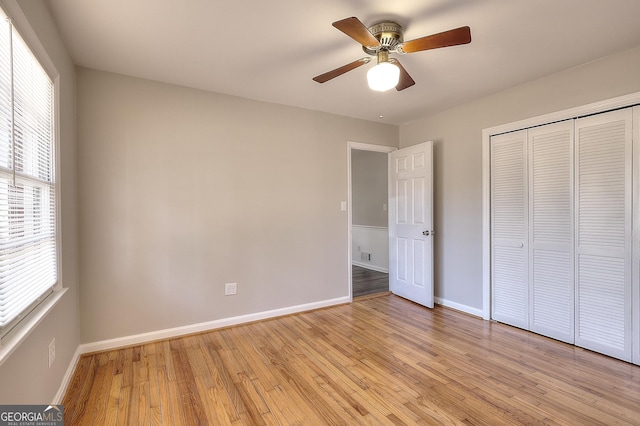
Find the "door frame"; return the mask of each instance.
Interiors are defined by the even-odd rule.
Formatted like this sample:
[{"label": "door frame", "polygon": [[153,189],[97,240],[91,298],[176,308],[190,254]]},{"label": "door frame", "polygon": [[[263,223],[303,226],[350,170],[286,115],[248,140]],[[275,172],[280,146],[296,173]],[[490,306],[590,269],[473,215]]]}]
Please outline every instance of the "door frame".
[{"label": "door frame", "polygon": [[[352,275],[352,193],[352,171],[351,167],[352,163],[352,150],[371,151],[389,154],[391,152],[398,150],[398,148],[394,147],[356,142],[348,141],[347,144],[347,168],[348,172],[347,191],[347,209],[348,225],[347,240],[348,248],[347,252],[348,256],[348,292],[349,302],[353,302]],[[387,167],[387,182],[389,173],[388,166]]]}]

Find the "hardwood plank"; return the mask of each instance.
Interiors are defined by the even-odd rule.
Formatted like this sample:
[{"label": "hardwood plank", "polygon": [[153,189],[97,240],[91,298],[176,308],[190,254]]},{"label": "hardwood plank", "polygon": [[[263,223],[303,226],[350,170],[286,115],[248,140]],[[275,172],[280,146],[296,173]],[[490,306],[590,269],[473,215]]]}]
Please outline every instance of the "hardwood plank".
[{"label": "hardwood plank", "polygon": [[65,422],[72,424],[80,424],[83,416],[88,412],[87,407],[88,399],[92,388],[95,383],[95,376],[97,369],[96,361],[94,356],[87,355],[83,355],[80,360],[63,400],[63,404],[65,408]]},{"label": "hardwood plank", "polygon": [[440,307],[430,310],[392,295],[357,300],[349,304],[113,351],[82,356],[63,401],[68,424],[166,424],[175,425],[218,424],[222,425],[287,424],[403,425],[414,424],[488,425],[507,424],[599,424],[640,425],[640,367],[518,329]]},{"label": "hardwood plank", "polygon": [[388,273],[384,273],[356,266],[352,266],[352,293],[353,297],[360,297],[389,291],[389,278]]},{"label": "hardwood plank", "polygon": [[109,390],[111,386],[113,373],[113,362],[109,360],[109,352],[95,355],[97,362],[97,370],[94,378],[95,386],[93,386],[87,402],[87,411],[81,420],[80,424],[84,425],[103,424],[106,413],[106,405],[109,395]]},{"label": "hardwood plank", "polygon": [[[245,402],[240,391],[233,378],[234,372],[229,370],[223,361],[220,352],[222,352],[226,349],[221,349],[219,350],[210,350],[209,355],[211,362],[218,373],[217,379],[218,379],[217,383],[221,389],[225,391],[230,403],[227,407],[227,414],[232,420],[234,422],[240,419],[249,409],[246,407]],[[213,339],[220,336],[210,335],[211,341],[221,342],[219,339]],[[221,346],[215,345],[217,347],[221,348]]]},{"label": "hardwood plank", "polygon": [[149,385],[149,381],[142,381],[138,386],[138,405],[139,409],[137,423],[143,425],[150,424],[151,412],[150,402],[150,398],[149,394],[150,392]]},{"label": "hardwood plank", "polygon": [[167,424],[174,424],[178,423],[174,420],[173,411],[170,402],[169,386],[167,380],[166,365],[160,365],[156,371],[156,376],[158,391],[159,404],[157,408],[161,419],[165,419]]},{"label": "hardwood plank", "polygon": [[[104,424],[109,426],[117,424],[118,404],[120,395],[122,387],[121,388],[122,380],[122,374],[116,374],[112,376],[112,380],[109,394],[109,398],[107,403],[106,414]],[[114,368],[114,373],[116,369],[118,368]]]},{"label": "hardwood plank", "polygon": [[117,411],[116,425],[120,426],[128,424],[128,419],[127,417],[130,411],[129,409],[130,399],[131,386],[127,386],[120,389]]},{"label": "hardwood plank", "polygon": [[[205,379],[203,375],[195,375],[194,377],[196,385],[199,395],[206,397],[210,396],[209,391],[211,388]],[[214,410],[213,404],[203,404],[204,408],[204,413],[207,419],[207,424],[217,424],[221,423],[218,414]],[[227,417],[223,415],[222,418]]]},{"label": "hardwood plank", "polygon": [[153,412],[154,408],[160,407],[160,390],[158,380],[157,354],[155,350],[149,355],[148,364],[148,370],[149,392],[149,405]]},{"label": "hardwood plank", "polygon": [[133,375],[132,371],[133,365],[133,348],[129,347],[121,350],[122,356],[122,365],[117,366],[121,369],[123,377],[122,386],[124,387],[128,387],[132,386],[132,381]]},{"label": "hardwood plank", "polygon": [[189,363],[186,349],[191,346],[187,337],[180,340],[176,346],[176,350],[172,351],[174,367],[176,371],[177,382],[179,391],[179,399],[178,403],[182,405],[185,416],[183,419],[188,424],[206,424],[206,418],[202,404],[197,389],[192,369]]},{"label": "hardwood plank", "polygon": [[232,391],[228,390],[233,382],[228,376],[224,370],[221,371],[219,368],[222,364],[218,357],[214,357],[213,354],[216,353],[207,339],[204,339],[205,335],[200,335],[201,344],[204,350],[208,350],[208,355],[204,360],[211,375],[214,386],[208,390],[209,400],[213,400],[213,404],[217,407],[216,411],[221,423],[227,423],[231,424],[240,418],[234,405],[231,399],[231,395],[235,395],[235,386]]},{"label": "hardwood plank", "polygon": [[138,421],[140,409],[139,403],[140,393],[139,387],[141,382],[140,377],[140,357],[139,346],[133,348],[132,355],[132,382],[129,393],[129,409],[126,414],[126,423],[131,426],[138,424]]},{"label": "hardwood plank", "polygon": [[[163,417],[165,423],[180,426],[188,424],[187,417],[188,413],[185,412],[180,400],[180,392],[177,381],[170,381],[168,384],[168,389],[169,405],[168,409],[163,409]],[[171,417],[169,417],[169,411],[171,411]]]}]

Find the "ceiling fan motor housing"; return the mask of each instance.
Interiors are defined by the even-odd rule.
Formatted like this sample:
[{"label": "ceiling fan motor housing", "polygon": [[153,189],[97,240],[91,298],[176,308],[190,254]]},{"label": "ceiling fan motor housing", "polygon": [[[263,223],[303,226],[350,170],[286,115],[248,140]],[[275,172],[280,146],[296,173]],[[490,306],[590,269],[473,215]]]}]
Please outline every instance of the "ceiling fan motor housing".
[{"label": "ceiling fan motor housing", "polygon": [[375,24],[367,29],[380,42],[380,47],[371,48],[363,45],[363,51],[370,55],[376,56],[379,51],[384,51],[391,52],[395,51],[397,45],[403,42],[403,29],[399,24],[391,21],[386,21]]}]

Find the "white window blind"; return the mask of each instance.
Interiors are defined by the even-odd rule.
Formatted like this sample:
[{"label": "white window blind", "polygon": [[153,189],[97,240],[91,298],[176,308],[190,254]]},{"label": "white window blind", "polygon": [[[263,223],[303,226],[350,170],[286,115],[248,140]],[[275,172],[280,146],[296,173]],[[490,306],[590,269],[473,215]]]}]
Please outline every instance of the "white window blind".
[{"label": "white window blind", "polygon": [[50,293],[57,281],[57,269],[55,183],[54,109],[53,105],[54,87],[50,78],[7,18],[3,13],[0,17],[0,337],[5,334],[26,314]]}]

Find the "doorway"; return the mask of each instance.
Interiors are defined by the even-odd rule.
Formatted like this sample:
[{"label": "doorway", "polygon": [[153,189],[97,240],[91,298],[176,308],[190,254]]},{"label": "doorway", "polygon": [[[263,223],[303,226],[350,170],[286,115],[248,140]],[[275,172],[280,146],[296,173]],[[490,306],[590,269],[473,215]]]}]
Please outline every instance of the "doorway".
[{"label": "doorway", "polygon": [[389,291],[389,271],[388,267],[389,257],[388,206],[388,154],[397,148],[383,146],[349,142],[348,147],[348,207],[349,273],[349,292],[350,298]]}]

